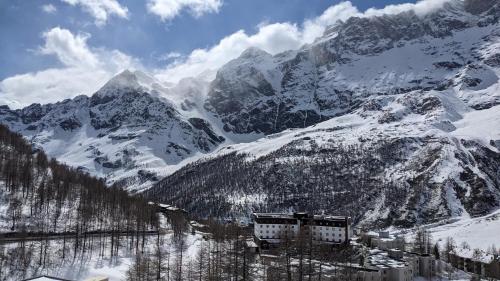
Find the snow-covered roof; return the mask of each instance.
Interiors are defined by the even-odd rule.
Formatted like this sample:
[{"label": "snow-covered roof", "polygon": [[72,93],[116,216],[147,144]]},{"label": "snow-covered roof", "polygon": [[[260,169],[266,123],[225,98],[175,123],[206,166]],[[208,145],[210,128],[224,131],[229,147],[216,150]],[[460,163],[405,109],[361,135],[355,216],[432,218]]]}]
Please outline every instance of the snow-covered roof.
[{"label": "snow-covered roof", "polygon": [[369,255],[367,259],[368,262],[371,266],[379,268],[400,268],[404,267],[408,265],[406,262],[399,260],[394,259],[389,257],[387,252],[376,249],[369,250]]},{"label": "snow-covered roof", "polygon": [[44,275],[42,276],[41,276],[25,279],[24,281],[58,281],[69,281],[71,280],[55,277]]},{"label": "snow-covered roof", "polygon": [[475,250],[464,248],[458,248],[457,250],[456,248],[454,254],[461,257],[471,259],[471,260],[480,262],[485,263],[490,263],[495,259],[494,255],[486,253],[486,252],[482,250],[477,249],[479,250],[475,256]]},{"label": "snow-covered roof", "polygon": [[246,246],[250,248],[255,248],[259,246],[253,241],[249,240],[247,241],[245,241]]}]

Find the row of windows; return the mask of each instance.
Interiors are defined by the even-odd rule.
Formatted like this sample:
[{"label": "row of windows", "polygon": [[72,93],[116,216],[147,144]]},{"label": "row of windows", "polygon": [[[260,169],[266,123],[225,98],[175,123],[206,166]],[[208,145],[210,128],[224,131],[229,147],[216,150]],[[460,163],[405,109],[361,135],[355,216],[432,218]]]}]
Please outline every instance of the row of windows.
[{"label": "row of windows", "polygon": [[343,228],[331,227],[327,226],[329,227],[325,226],[326,227],[320,226],[313,226],[313,229],[327,230],[331,230],[331,229],[335,231],[335,230],[339,231],[343,231],[345,229]]},{"label": "row of windows", "polygon": [[[278,231],[270,230],[272,231],[268,230],[265,230],[265,233],[268,234],[270,233],[274,235],[275,234],[279,234],[279,232]],[[323,235],[323,233],[316,233],[314,231],[313,234],[314,236],[318,236],[318,235],[319,234],[319,236],[324,236]],[[342,233],[338,233],[337,235],[338,237],[342,237],[343,236]],[[261,236],[264,232],[264,230],[260,230],[260,231]],[[330,236],[330,233],[325,233],[325,236]],[[332,236],[335,237],[335,233],[332,233]]]},{"label": "row of windows", "polygon": [[[317,241],[315,240],[330,242],[335,242],[339,243],[342,242],[342,239],[338,239],[338,240],[328,238],[322,239],[323,238],[317,239],[313,237],[312,240]],[[271,236],[267,235],[261,235],[260,238],[263,239],[279,239],[280,237]]]},{"label": "row of windows", "polygon": [[[289,225],[277,225],[277,226],[273,224],[274,225],[265,224],[267,225],[257,225],[258,228],[289,228]],[[313,229],[326,229],[325,230],[331,229],[339,231],[343,231],[344,228],[340,228],[328,226],[328,227],[326,226],[323,228],[323,226],[313,226]],[[295,228],[295,226],[294,225],[290,225],[290,228]]]},{"label": "row of windows", "polygon": [[[276,225],[271,225],[271,226],[268,224],[266,225],[265,226],[267,228],[276,228]],[[288,228],[289,226],[290,225],[283,225],[283,228]],[[264,228],[264,226],[264,225],[258,225],[258,227],[263,228]],[[277,229],[278,228],[282,228],[282,225],[278,225]],[[290,226],[291,228],[295,228],[295,226],[293,225]]]}]

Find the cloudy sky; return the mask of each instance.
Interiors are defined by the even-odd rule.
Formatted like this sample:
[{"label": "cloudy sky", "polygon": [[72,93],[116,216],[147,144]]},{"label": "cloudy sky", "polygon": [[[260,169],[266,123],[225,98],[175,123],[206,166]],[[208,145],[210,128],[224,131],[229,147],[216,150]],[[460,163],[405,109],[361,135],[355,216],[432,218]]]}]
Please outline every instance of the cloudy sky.
[{"label": "cloudy sky", "polygon": [[349,1],[327,0],[22,0],[0,0],[0,104],[6,104],[13,108],[18,108],[35,102],[40,103],[54,102],[81,94],[90,95],[115,74],[125,69],[139,69],[152,74],[162,81],[175,82],[186,76],[195,76],[207,70],[215,70],[223,64],[236,57],[248,47],[255,46],[274,54],[285,50],[298,48],[321,34],[326,26],[353,16],[368,16],[399,12],[411,9],[420,14],[440,6],[447,0],[424,0],[417,2],[410,0],[353,0]]}]

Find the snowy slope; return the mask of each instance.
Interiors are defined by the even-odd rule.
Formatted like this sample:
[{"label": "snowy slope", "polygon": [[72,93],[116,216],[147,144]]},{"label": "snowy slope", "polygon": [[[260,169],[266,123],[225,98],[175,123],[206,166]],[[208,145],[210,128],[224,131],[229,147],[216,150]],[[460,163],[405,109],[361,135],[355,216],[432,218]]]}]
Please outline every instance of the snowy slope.
[{"label": "snowy slope", "polygon": [[40,146],[52,157],[90,173],[107,179],[109,183],[118,182],[123,183],[128,189],[137,190],[149,186],[160,178],[168,171],[167,167],[179,165],[187,158],[197,157],[203,153],[207,153],[223,141],[212,129],[208,122],[200,118],[181,115],[175,104],[165,98],[167,90],[152,78],[143,73],[126,71],[112,79],[91,97],[81,96],[54,104],[41,105],[35,104],[20,110],[10,110],[5,107],[0,110],[0,119],[12,129],[20,132],[36,145]]},{"label": "snowy slope", "polygon": [[[328,29],[323,36],[298,50],[273,55],[253,47],[220,69],[210,87],[204,107],[207,112],[217,118],[223,134],[264,136],[249,142],[229,144],[176,172],[158,184],[148,193],[167,202],[180,205],[202,216],[246,216],[252,211],[286,211],[291,209],[332,212],[343,210],[354,218],[356,223],[385,226],[392,224],[406,226],[431,222],[451,217],[484,215],[500,207],[500,142],[499,122],[500,102],[500,2],[488,0],[454,0],[444,5],[442,9],[421,16],[412,12],[374,17],[351,18]],[[185,201],[195,192],[201,199]]]},{"label": "snowy slope", "polygon": [[[149,192],[156,198],[160,197],[167,202],[177,204],[197,212],[210,207],[203,204],[211,195],[201,196],[205,192],[215,192],[210,186],[218,186],[215,194],[230,206],[225,210],[229,215],[246,216],[252,211],[261,210],[285,211],[289,208],[306,209],[317,212],[338,212],[339,207],[352,204],[362,207],[356,211],[345,208],[340,208],[355,218],[356,223],[374,225],[402,224],[402,226],[429,222],[449,217],[475,216],[491,212],[500,206],[500,194],[498,170],[500,163],[499,141],[500,135],[500,110],[500,106],[478,111],[469,107],[450,90],[442,92],[432,91],[423,96],[416,97],[414,92],[396,95],[377,111],[369,110],[365,107],[352,113],[331,119],[303,129],[291,129],[265,137],[253,142],[236,144],[222,147],[209,155],[166,178]],[[348,169],[354,169],[352,173],[340,171],[333,171],[327,179],[344,179],[329,186],[325,182],[311,183],[311,178],[321,177],[317,171],[306,169],[327,170],[328,164],[321,164],[329,149],[338,149],[339,156],[352,146],[359,148],[358,155],[351,156],[353,163],[344,165]],[[349,195],[351,187],[365,186],[367,192],[377,194],[375,199],[356,198],[353,204],[345,198],[332,196],[320,197],[315,201],[307,194],[318,187],[322,192],[345,193]],[[229,181],[226,185],[216,179],[223,175],[209,167],[213,165],[223,166],[227,160],[230,167],[235,167],[234,175],[242,180]],[[277,190],[282,188],[309,201],[300,203],[284,202],[274,197]],[[262,175],[247,183],[241,174],[250,173],[247,169],[262,170]],[[267,177],[279,177],[291,174],[289,181],[269,184]],[[191,191],[200,194],[200,200],[178,201]],[[372,170],[370,165],[359,165],[359,161],[364,162],[377,161],[384,169]],[[387,198],[392,192],[392,185],[401,192],[398,198]],[[361,177],[372,177],[372,183],[366,183],[357,178]],[[234,155],[241,155],[247,164],[240,164],[241,158]],[[271,168],[277,164],[285,168]],[[297,189],[297,185],[311,185]],[[225,174],[231,172],[222,168]],[[333,199],[335,204],[326,202]],[[211,215],[223,215],[216,212]]]},{"label": "snowy slope", "polygon": [[[183,79],[178,85],[168,86],[141,72],[125,72],[114,78],[91,97],[82,96],[55,104],[35,105],[16,111],[0,106],[0,120],[41,146],[52,156],[105,178],[110,182],[120,182],[134,190],[145,189],[167,175],[149,194],[170,203],[219,216],[246,215],[254,209],[269,210],[310,209],[314,211],[331,211],[343,205],[360,224],[421,224],[450,217],[483,215],[500,207],[499,147],[500,61],[500,3],[490,0],[453,0],[439,10],[422,16],[411,12],[373,17],[351,18],[326,30],[323,36],[297,50],[272,55],[252,47],[218,70],[215,80],[210,82],[202,77]],[[319,203],[311,203],[311,196],[318,196]]]},{"label": "snowy slope", "polygon": [[[478,249],[486,252],[493,244],[497,249],[500,244],[500,237],[496,234],[500,233],[500,211],[496,211],[488,215],[474,218],[466,217],[458,218],[424,226],[423,227],[429,231],[434,242],[438,243],[443,247],[447,238],[452,238],[459,248],[465,241],[469,245],[471,250]],[[409,231],[407,230],[402,232],[409,241],[413,238],[414,231]]]},{"label": "snowy slope", "polygon": [[[495,1],[478,0],[464,1],[457,0],[446,4],[442,10],[423,16],[418,16],[411,12],[367,18],[351,18],[344,23],[339,23],[312,44],[295,51],[290,51],[273,56],[255,48],[245,51],[241,56],[222,67],[211,85],[205,107],[223,120],[225,132],[275,134],[288,128],[302,128],[339,115],[350,113],[370,101],[382,103],[392,96],[413,91],[418,95],[434,90],[441,91],[450,89],[469,106],[477,109],[490,107],[499,103],[498,88],[498,46],[499,42],[498,5]],[[466,7],[469,2],[484,2],[489,9],[477,14],[471,14]]]}]

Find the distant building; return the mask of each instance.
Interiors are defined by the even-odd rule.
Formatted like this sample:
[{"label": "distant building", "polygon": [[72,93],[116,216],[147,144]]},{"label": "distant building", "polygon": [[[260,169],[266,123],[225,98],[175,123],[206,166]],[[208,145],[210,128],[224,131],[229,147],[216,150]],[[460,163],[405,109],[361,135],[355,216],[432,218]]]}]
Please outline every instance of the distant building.
[{"label": "distant building", "polygon": [[481,251],[476,253],[472,250],[462,248],[450,253],[450,263],[455,267],[461,270],[481,276],[491,278],[500,279],[500,256],[496,255],[488,254]]},{"label": "distant building", "polygon": [[435,274],[435,266],[436,262],[433,256],[429,255],[422,255],[406,252],[396,249],[391,249],[387,251],[376,249],[372,249],[364,253],[365,257],[362,267],[356,269],[356,277],[352,280],[361,281],[410,281],[420,276],[430,280]]},{"label": "distant building", "polygon": [[434,256],[427,254],[420,254],[416,253],[406,252],[404,255],[404,259],[411,264],[412,268],[413,268],[414,276],[421,276],[426,278],[430,278],[436,275],[436,261]]},{"label": "distant building", "polygon": [[378,269],[358,268],[356,271],[355,275],[353,279],[357,281],[382,281],[382,274],[380,270]]},{"label": "distant building", "polygon": [[[372,272],[368,273],[362,272],[363,279],[358,274],[358,280],[362,281],[367,280],[397,281],[410,281],[414,279],[415,273],[412,264],[404,259],[402,252],[398,251],[393,252],[392,255],[388,252],[377,249],[369,250],[369,252],[365,262],[365,267],[372,270],[376,270],[378,274]],[[378,275],[381,279],[376,279]],[[367,278],[374,278],[372,279],[365,279]]]},{"label": "distant building", "polygon": [[317,243],[334,244],[338,244],[349,243],[352,236],[351,221],[349,217],[340,216],[312,215],[305,213],[282,214],[278,213],[253,213],[254,227],[254,237],[259,246],[266,244],[274,244],[282,242],[286,239],[295,239],[301,236],[308,237]]},{"label": "distant building", "polygon": [[257,253],[259,249],[258,250],[258,246],[254,241],[250,240],[246,240],[248,241],[245,241],[245,247],[249,253]]},{"label": "distant building", "polygon": [[403,237],[395,236],[391,234],[387,231],[382,231],[377,233],[375,232],[370,232],[366,234],[369,239],[369,245],[373,248],[377,248],[381,250],[400,249],[398,250],[405,251],[405,241]]},{"label": "distant building", "polygon": [[22,280],[24,281],[71,281],[71,280],[55,277],[44,275],[40,276],[34,277],[32,278]]}]

